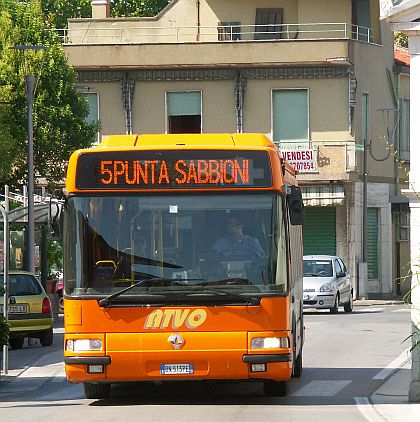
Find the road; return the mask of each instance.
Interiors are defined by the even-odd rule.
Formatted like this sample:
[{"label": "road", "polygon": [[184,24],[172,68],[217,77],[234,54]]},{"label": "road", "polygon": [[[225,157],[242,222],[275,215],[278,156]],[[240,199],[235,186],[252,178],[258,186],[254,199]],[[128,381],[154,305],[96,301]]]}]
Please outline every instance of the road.
[{"label": "road", "polygon": [[[36,421],[47,420],[73,421],[77,420],[102,421],[140,420],[145,421],[239,421],[244,422],[260,420],[269,421],[339,421],[375,421],[369,415],[369,398],[406,358],[409,344],[405,339],[411,332],[409,309],[403,305],[387,305],[383,306],[356,306],[352,315],[341,312],[337,316],[324,311],[305,312],[305,324],[304,369],[302,378],[290,381],[288,396],[283,398],[268,398],[264,396],[261,385],[257,383],[215,384],[204,383],[136,384],[114,386],[109,400],[84,400],[82,386],[69,384],[65,379],[61,351],[63,331],[57,327],[54,345],[50,348],[32,348],[33,353],[44,356],[37,363],[12,382],[2,386],[0,390],[0,412],[2,420]],[[30,353],[30,348],[10,352],[10,360],[19,359],[19,354]]]}]

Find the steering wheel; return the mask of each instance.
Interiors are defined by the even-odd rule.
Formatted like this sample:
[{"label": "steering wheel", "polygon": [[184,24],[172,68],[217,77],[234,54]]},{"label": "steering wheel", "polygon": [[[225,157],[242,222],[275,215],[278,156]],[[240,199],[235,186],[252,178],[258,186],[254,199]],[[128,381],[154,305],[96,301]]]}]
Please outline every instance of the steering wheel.
[{"label": "steering wheel", "polygon": [[319,271],[317,275],[320,276],[327,276],[327,272],[325,271]]}]

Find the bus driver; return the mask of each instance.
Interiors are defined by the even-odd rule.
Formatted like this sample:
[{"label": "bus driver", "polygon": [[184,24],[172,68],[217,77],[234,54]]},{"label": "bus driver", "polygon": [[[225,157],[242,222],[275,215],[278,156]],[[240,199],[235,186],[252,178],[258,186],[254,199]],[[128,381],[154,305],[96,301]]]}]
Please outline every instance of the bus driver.
[{"label": "bus driver", "polygon": [[263,258],[265,257],[265,253],[260,244],[257,238],[247,235],[243,233],[243,225],[237,216],[229,216],[226,222],[227,236],[218,239],[212,247],[212,250],[215,250],[219,256],[228,258],[231,257],[248,257],[252,258],[256,257]]}]

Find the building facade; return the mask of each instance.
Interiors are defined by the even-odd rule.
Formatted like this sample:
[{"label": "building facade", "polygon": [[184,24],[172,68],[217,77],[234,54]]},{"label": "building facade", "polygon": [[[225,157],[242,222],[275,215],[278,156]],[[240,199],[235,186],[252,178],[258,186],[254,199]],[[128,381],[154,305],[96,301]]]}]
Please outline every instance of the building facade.
[{"label": "building facade", "polygon": [[386,23],[379,21],[379,0],[174,0],[154,18],[110,18],[108,0],[92,0],[92,19],[71,19],[65,37],[65,49],[78,75],[78,89],[88,97],[91,119],[100,119],[101,129],[97,139],[110,134],[133,133],[183,133],[258,132],[269,136],[298,170],[305,201],[304,254],[336,254],[342,256],[353,276],[355,296],[393,295],[398,291],[396,264],[402,266],[406,253],[399,235],[405,209],[399,191],[406,180],[396,155],[399,150],[401,122],[397,117],[402,98],[408,99],[408,91],[400,98],[402,77],[394,66],[393,36]]}]

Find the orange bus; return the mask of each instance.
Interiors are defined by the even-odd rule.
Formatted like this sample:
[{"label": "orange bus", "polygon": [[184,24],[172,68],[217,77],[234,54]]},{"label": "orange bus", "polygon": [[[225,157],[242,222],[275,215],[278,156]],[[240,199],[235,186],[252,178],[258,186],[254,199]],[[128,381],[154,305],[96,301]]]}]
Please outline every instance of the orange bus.
[{"label": "orange bus", "polygon": [[106,398],[110,393],[112,384],[133,381],[191,380],[262,381],[266,395],[282,396],[287,394],[287,380],[301,375],[303,338],[302,301],[302,242],[303,202],[294,169],[282,159],[275,145],[262,134],[183,134],[179,135],[124,135],[107,137],[98,147],[76,151],[70,158],[67,173],[64,218],[64,300],[65,330],[64,359],[67,378],[72,383],[83,383],[86,398]]}]

